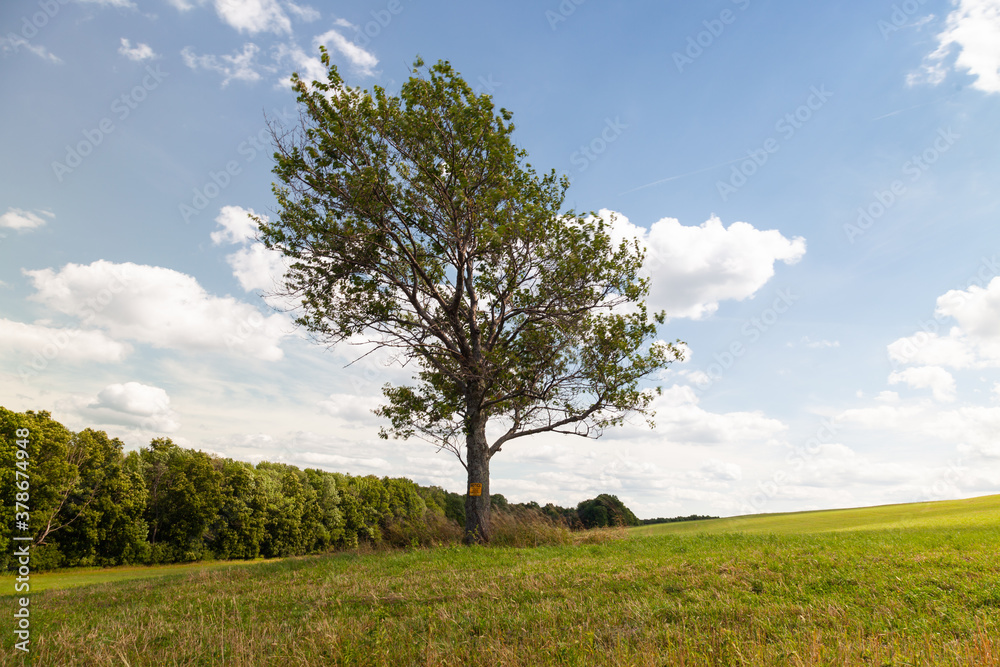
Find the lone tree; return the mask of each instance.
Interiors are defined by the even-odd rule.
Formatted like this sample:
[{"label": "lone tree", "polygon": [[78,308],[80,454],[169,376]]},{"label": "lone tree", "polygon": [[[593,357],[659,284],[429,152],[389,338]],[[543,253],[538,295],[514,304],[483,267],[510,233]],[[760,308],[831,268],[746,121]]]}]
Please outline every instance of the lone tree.
[{"label": "lone tree", "polygon": [[300,112],[299,124],[288,129],[272,125],[278,182],[273,188],[280,206],[276,221],[258,220],[262,242],[291,259],[281,292],[300,300],[303,314],[296,320],[326,344],[359,339],[396,351],[403,363],[415,363],[416,386],[383,386],[387,403],[375,412],[389,421],[379,436],[405,439],[416,436],[456,454],[467,471],[466,542],[490,540],[489,466],[492,457],[512,440],[550,431],[595,438],[633,412],[649,417],[654,390],[640,390],[641,379],[681,357],[680,346],[653,340],[665,314],[648,315],[644,302],[649,282],[639,276],[644,253],[637,241],[614,244],[603,219],[560,211],[569,181],[551,172],[539,177],[512,140],[512,113],[501,108],[497,116],[490,95],[477,95],[446,61],[425,69],[419,58],[397,98],[375,86],[371,92],[346,86],[325,50],[321,50],[328,81],[309,84],[293,74]]}]

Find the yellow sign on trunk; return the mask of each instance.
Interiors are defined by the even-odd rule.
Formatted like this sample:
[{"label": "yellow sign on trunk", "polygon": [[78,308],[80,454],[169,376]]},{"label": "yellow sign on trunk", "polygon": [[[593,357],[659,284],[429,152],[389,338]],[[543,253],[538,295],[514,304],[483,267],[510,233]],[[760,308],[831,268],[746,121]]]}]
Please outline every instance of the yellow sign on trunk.
[{"label": "yellow sign on trunk", "polygon": [[469,485],[469,496],[482,496],[482,484],[478,483],[473,483]]}]

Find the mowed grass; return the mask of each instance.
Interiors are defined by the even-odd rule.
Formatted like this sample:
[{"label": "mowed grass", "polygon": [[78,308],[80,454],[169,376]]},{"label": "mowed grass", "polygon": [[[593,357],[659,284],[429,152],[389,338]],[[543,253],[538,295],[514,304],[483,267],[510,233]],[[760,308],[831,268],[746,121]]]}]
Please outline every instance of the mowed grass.
[{"label": "mowed grass", "polygon": [[1000,525],[1000,494],[970,499],[904,504],[834,510],[774,514],[762,514],[709,520],[648,525],[631,529],[635,535],[710,533],[738,533],[801,534],[840,531],[928,528],[988,527]]},{"label": "mowed grass", "polygon": [[[623,537],[596,544],[525,549],[453,547],[367,554],[348,553],[226,568],[207,568],[188,574],[46,591],[32,595],[33,665],[715,665],[1000,665],[1000,526],[947,525],[933,527],[799,533],[697,533]],[[13,633],[3,632],[2,664],[23,664],[13,650]]]}]

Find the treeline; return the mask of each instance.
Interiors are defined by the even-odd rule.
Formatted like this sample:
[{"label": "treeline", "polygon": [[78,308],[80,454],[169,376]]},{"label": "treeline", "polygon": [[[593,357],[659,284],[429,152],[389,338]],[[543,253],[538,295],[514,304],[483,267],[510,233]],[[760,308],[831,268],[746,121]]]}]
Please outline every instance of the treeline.
[{"label": "treeline", "polygon": [[535,502],[510,504],[502,494],[490,494],[491,510],[508,513],[537,512],[572,529],[580,530],[612,526],[640,526],[640,520],[614,495],[602,494],[593,499],[583,501],[575,508],[565,508],[550,503],[542,506]]},{"label": "treeline", "polygon": [[[74,434],[44,411],[16,413],[0,407],[0,570],[13,566],[13,535],[26,535],[18,521],[27,519],[32,541],[32,570],[63,567],[184,562],[210,558],[231,559],[292,556],[357,547],[360,543],[419,546],[460,541],[465,518],[464,496],[436,487],[423,487],[408,479],[349,475],[268,462],[252,464],[179,447],[166,438],[154,439],[148,447],[125,453],[122,441],[90,428]],[[511,504],[500,494],[490,496],[495,510],[506,515],[539,517],[571,529],[640,523],[617,497],[604,494],[572,508],[533,503]],[[28,438],[18,438],[18,429],[27,429]],[[28,506],[28,517],[16,514]]]},{"label": "treeline", "polygon": [[698,521],[702,520],[715,519],[720,518],[716,516],[700,515],[693,514],[686,516],[681,516],[669,518],[656,518],[639,520],[641,525],[645,525],[680,522],[691,521]]}]

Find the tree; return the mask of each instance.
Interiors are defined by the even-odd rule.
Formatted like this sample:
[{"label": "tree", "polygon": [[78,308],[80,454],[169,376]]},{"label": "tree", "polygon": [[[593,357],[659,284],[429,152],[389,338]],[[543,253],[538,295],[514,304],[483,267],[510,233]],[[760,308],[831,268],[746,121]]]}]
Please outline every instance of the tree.
[{"label": "tree", "polygon": [[158,438],[151,441],[149,449],[143,448],[139,455],[142,464],[144,480],[149,493],[146,517],[149,527],[149,541],[153,548],[152,557],[155,562],[194,561],[203,557],[206,549],[205,541],[224,504],[223,487],[223,476],[213,465],[212,460],[207,454],[177,447],[169,438]]},{"label": "tree", "polygon": [[[489,540],[489,460],[514,439],[549,431],[595,437],[633,412],[648,416],[653,392],[639,388],[640,381],[682,355],[679,346],[652,340],[665,314],[648,315],[643,299],[648,293],[648,281],[639,276],[644,254],[637,241],[614,244],[604,219],[560,211],[569,180],[554,173],[538,175],[512,140],[512,113],[502,108],[496,115],[490,95],[476,95],[447,62],[438,62],[422,76],[420,59],[396,98],[377,86],[370,92],[347,87],[321,48],[328,81],[309,84],[293,74],[301,116],[297,128],[273,127],[278,220],[257,219],[263,244],[291,259],[281,292],[300,301],[303,314],[296,320],[325,344],[361,340],[396,352],[398,360],[416,365],[416,386],[384,386],[387,403],[375,412],[389,421],[379,435],[404,439],[417,436],[455,454],[467,471],[470,494],[465,497],[467,542]],[[488,440],[487,425],[497,432]]]},{"label": "tree", "polygon": [[577,506],[577,515],[584,528],[589,528],[609,526],[635,526],[640,525],[640,521],[622,501],[615,495],[601,494],[595,498],[583,501]]}]

